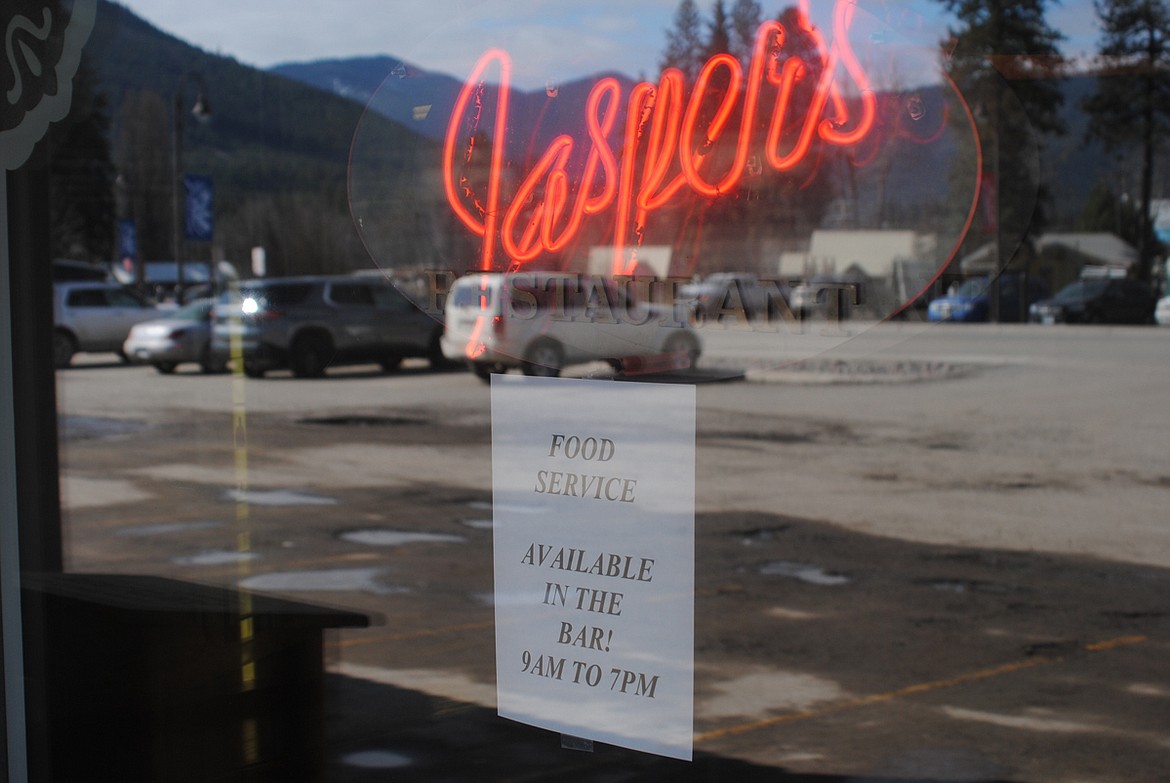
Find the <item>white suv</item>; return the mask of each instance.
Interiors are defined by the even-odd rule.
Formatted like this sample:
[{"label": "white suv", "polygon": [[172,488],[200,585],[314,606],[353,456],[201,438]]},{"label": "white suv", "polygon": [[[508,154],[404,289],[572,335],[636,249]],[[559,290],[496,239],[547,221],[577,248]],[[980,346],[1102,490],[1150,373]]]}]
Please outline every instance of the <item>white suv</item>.
[{"label": "white suv", "polygon": [[693,367],[701,352],[701,341],[689,322],[686,307],[646,302],[630,294],[639,284],[619,285],[609,278],[552,272],[513,273],[473,273],[456,280],[447,295],[443,353],[450,360],[466,362],[481,379],[487,380],[491,373],[518,367],[527,375],[556,376],[565,366],[603,360],[628,373],[668,371]]},{"label": "white suv", "polygon": [[159,317],[160,312],[156,306],[130,289],[113,282],[92,281],[88,282],[60,282],[54,284],[54,326],[53,351],[54,367],[60,368],[68,367],[75,352],[117,352],[125,360],[123,344],[132,326],[140,322]]}]

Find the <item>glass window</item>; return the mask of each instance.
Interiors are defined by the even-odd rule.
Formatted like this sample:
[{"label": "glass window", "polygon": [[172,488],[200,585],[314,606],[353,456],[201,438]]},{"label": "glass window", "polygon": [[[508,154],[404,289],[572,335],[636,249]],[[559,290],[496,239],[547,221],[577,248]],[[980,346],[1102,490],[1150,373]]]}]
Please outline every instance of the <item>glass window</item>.
[{"label": "glass window", "polygon": [[342,283],[332,283],[329,288],[329,298],[335,303],[341,305],[366,306],[373,306],[375,302],[373,293],[370,286],[364,284]]},{"label": "glass window", "polygon": [[68,296],[68,304],[73,307],[96,308],[104,308],[110,306],[110,300],[107,289],[95,288],[88,289],[84,288],[71,291]]},{"label": "glass window", "polygon": [[[6,36],[0,120],[5,285],[0,286],[0,576],[8,780],[259,780],[476,779],[1157,780],[1163,773],[1170,726],[1166,432],[1170,363],[1168,279],[1170,2],[684,0],[378,3],[21,0],[0,12]],[[666,583],[660,526],[693,498],[694,533],[684,595],[639,600],[639,585]],[[535,492],[500,489],[508,452],[558,416]],[[537,715],[561,714],[579,733],[499,717],[499,687],[519,675],[541,686]],[[648,753],[634,715],[682,700],[693,736]],[[626,409],[632,390],[694,387],[694,433],[679,433],[676,404]],[[512,660],[495,643],[520,637],[501,609],[528,611],[536,640]],[[492,395],[521,386],[543,394],[502,422]],[[512,557],[496,537],[516,518],[540,532]],[[628,648],[648,627],[685,641],[675,650]],[[504,589],[496,568],[532,569],[540,590]],[[596,547],[587,526],[610,530],[637,497],[640,517]],[[596,396],[556,393],[561,381],[588,381]],[[106,312],[54,313],[68,285],[68,305]],[[612,720],[590,728],[596,699]]]}]

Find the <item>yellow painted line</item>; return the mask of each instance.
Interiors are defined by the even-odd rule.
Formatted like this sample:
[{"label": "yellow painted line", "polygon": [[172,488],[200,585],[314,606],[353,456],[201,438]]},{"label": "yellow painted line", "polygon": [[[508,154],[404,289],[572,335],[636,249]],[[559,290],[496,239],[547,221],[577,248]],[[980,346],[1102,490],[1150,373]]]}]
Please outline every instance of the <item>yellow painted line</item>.
[{"label": "yellow painted line", "polygon": [[[781,724],[820,717],[923,693],[954,687],[963,684],[992,678],[1048,664],[1062,662],[1063,658],[1038,656],[1024,661],[1013,662],[990,668],[965,673],[952,677],[916,684],[892,691],[842,701],[816,708],[695,734],[695,743],[715,741],[726,737],[743,734]],[[1148,641],[1146,636],[1135,635],[1112,639],[1085,645],[1083,649],[1089,651],[1103,651]]]},{"label": "yellow painted line", "polygon": [[1142,643],[1148,640],[1148,637],[1141,635],[1132,635],[1113,639],[1086,645],[1085,649],[1089,651],[1100,651],[1114,649],[1118,647],[1135,644]]},{"label": "yellow painted line", "polygon": [[898,690],[856,698],[827,705],[820,708],[805,710],[749,723],[704,732],[695,736],[695,742],[705,742],[750,732],[780,724],[813,718],[884,702],[907,696],[955,686],[960,684],[998,676],[1052,662],[1058,659],[1034,658],[1029,660],[963,674],[958,676],[909,686]]},{"label": "yellow painted line", "polygon": [[[232,436],[235,478],[238,499],[235,505],[236,517],[236,544],[238,553],[242,555],[237,562],[237,583],[244,581],[250,575],[249,555],[252,551],[252,536],[249,504],[246,498],[249,482],[248,466],[247,411],[239,322],[235,321],[230,346],[230,352],[234,368],[232,379]],[[240,690],[245,693],[255,690],[257,682],[255,655],[254,603],[251,595],[244,591],[237,591],[239,598]],[[249,716],[242,721],[240,738],[242,754],[245,764],[257,764],[261,758],[260,740],[256,718]]]}]

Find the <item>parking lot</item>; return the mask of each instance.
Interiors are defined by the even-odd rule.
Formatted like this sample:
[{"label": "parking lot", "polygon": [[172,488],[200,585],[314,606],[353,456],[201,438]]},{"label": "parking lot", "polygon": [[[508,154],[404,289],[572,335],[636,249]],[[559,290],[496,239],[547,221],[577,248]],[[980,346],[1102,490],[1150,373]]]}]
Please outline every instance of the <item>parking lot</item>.
[{"label": "parking lot", "polygon": [[[1164,608],[1170,576],[1166,432],[1170,432],[1170,332],[1153,328],[847,324],[843,327],[706,329],[704,355],[694,375],[632,379],[698,384],[695,763],[687,765],[604,747],[591,754],[560,750],[558,737],[494,717],[490,389],[469,373],[408,362],[395,375],[359,365],[306,381],[275,371],[263,380],[182,371],[168,377],[97,354],[58,374],[66,565],[70,570],[151,574],[254,589],[368,613],[373,627],[337,633],[329,642],[329,780],[382,780],[389,766],[401,780],[455,779],[474,766],[488,779],[590,779],[637,774],[678,779],[1156,780],[1170,744],[1170,625]],[[609,368],[587,366],[579,373],[612,380]]]}]

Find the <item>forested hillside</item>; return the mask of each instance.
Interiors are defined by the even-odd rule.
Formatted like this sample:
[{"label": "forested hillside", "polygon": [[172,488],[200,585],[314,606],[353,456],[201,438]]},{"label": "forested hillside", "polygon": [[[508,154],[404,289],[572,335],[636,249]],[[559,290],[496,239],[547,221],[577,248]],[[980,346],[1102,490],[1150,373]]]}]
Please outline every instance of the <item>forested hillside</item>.
[{"label": "forested hillside", "polygon": [[[98,92],[106,97],[115,167],[120,216],[137,221],[140,256],[146,259],[171,258],[171,166],[173,109],[177,95],[183,107],[182,159],[184,172],[210,175],[215,183],[216,244],[226,258],[246,270],[252,246],[265,246],[271,273],[342,270],[372,265],[349,216],[345,189],[350,147],[364,104],[197,49],[153,27],[118,4],[102,0],[86,53]],[[419,180],[417,148],[433,146],[433,142],[386,118],[371,118],[383,147],[375,151],[385,177],[406,187]],[[196,121],[188,112],[203,92],[213,112],[205,122]],[[183,249],[187,258],[206,258],[212,249],[193,243]],[[428,253],[427,247],[402,247],[403,255]]]}]

